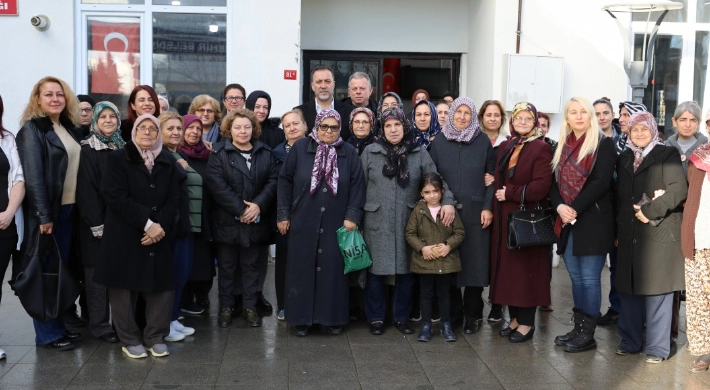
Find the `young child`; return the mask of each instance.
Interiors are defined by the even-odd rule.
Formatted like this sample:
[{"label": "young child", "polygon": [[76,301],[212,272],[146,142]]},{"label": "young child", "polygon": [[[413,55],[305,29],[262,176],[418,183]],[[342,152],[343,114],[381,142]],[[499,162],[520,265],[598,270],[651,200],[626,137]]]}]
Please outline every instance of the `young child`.
[{"label": "young child", "polygon": [[432,325],[432,302],[435,289],[441,316],[441,333],[446,341],[456,341],[456,337],[451,327],[449,290],[456,272],[461,271],[461,264],[457,248],[463,240],[465,235],[463,224],[457,213],[453,223],[448,227],[444,226],[440,219],[441,203],[444,187],[442,177],[436,173],[428,173],[423,175],[420,185],[420,192],[423,199],[417,203],[407,224],[405,234],[408,243],[413,249],[410,272],[420,274],[420,306],[422,317],[422,327],[418,337],[419,341],[429,341],[431,337]]}]

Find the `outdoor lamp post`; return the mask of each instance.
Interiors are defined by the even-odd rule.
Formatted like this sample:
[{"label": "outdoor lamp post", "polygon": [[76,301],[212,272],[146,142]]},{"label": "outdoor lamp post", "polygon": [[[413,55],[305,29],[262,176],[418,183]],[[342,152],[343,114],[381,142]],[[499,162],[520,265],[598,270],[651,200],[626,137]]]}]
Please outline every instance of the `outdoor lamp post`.
[{"label": "outdoor lamp post", "polygon": [[[666,0],[658,0],[656,1],[632,1],[604,6],[602,10],[607,12],[616,22],[622,36],[624,44],[624,68],[632,88],[632,101],[643,103],[644,91],[648,84],[648,79],[652,66],[653,53],[658,30],[665,16],[672,10],[683,9],[683,4],[678,2]],[[642,59],[639,61],[634,61],[631,57],[631,43],[628,38],[631,27],[627,30],[612,12],[648,13],[646,28],[644,32],[644,38],[642,50]],[[648,27],[652,12],[662,12],[649,36]]]}]

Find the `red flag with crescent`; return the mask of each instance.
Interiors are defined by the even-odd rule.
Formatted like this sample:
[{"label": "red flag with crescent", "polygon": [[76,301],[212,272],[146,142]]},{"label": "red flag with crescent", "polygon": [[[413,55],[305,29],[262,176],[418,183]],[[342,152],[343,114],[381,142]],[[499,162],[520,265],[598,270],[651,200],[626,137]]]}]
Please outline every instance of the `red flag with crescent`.
[{"label": "red flag with crescent", "polygon": [[88,63],[91,75],[91,94],[119,94],[128,95],[135,86],[139,85],[140,45],[140,26],[137,19],[135,23],[127,22],[110,22],[89,20],[91,39],[88,56]]}]

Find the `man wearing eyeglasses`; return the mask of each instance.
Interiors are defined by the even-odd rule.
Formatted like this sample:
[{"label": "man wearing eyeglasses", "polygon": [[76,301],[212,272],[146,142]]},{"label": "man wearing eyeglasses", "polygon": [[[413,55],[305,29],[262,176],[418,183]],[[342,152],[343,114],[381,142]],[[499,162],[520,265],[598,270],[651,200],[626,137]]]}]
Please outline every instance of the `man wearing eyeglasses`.
[{"label": "man wearing eyeglasses", "polygon": [[[325,109],[329,109],[337,111],[342,118],[349,118],[350,114],[355,107],[334,99],[335,83],[334,75],[331,69],[326,66],[317,66],[311,73],[311,88],[316,96],[314,100],[307,102],[294,108],[300,109],[304,114],[308,128],[307,135],[312,131],[315,124],[316,115]],[[341,126],[341,139],[346,140],[351,136],[349,126]]]},{"label": "man wearing eyeglasses", "polygon": [[87,95],[76,95],[79,101],[80,115],[80,122],[82,134],[82,139],[89,135],[91,122],[92,118],[92,111],[95,104],[95,100]]}]

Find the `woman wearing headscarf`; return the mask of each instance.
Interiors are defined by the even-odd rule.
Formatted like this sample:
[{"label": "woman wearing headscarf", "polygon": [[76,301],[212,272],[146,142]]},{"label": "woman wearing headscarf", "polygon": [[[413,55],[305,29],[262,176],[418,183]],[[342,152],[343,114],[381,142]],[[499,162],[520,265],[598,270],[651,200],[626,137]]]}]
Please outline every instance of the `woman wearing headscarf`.
[{"label": "woman wearing headscarf", "polygon": [[[180,193],[177,167],[174,158],[163,150],[159,121],[151,114],[143,114],[135,120],[130,141],[124,147],[109,154],[106,165],[112,168],[103,172],[100,189],[107,206],[101,247],[99,255],[102,260],[96,266],[94,281],[108,287],[114,327],[123,345],[122,350],[129,358],[147,358],[146,346],[154,357],[168,356],[169,352],[162,338],[168,334],[174,294],[174,279],[170,237],[174,231],[175,218],[178,213]],[[146,325],[142,335],[135,319],[135,304],[139,294],[145,301],[145,313]]]},{"label": "woman wearing headscarf", "polygon": [[315,125],[309,136],[296,142],[289,152],[279,177],[277,219],[281,235],[289,231],[288,258],[300,261],[289,261],[287,265],[286,284],[286,320],[290,326],[294,326],[296,335],[305,337],[314,323],[326,326],[330,334],[341,334],[349,319],[349,278],[344,272],[344,262],[338,245],[336,232],[342,225],[349,231],[356,229],[362,218],[362,209],[365,202],[365,185],[362,166],[354,148],[340,137],[341,118],[336,110],[323,110],[316,116]]},{"label": "woman wearing headscarf", "polygon": [[372,111],[365,107],[358,107],[351,112],[349,123],[351,135],[347,141],[350,144],[354,147],[360,156],[366,147],[375,141],[374,126],[374,115]]},{"label": "woman wearing headscarf", "polygon": [[[39,244],[46,241],[49,235],[54,236],[59,252],[59,259],[54,256],[43,264],[43,270],[55,270],[59,261],[71,263],[70,252],[76,218],[76,188],[81,148],[79,144],[80,136],[76,125],[79,121],[78,100],[64,80],[49,76],[42,79],[35,84],[21,119],[22,126],[16,138],[18,152],[24,173],[26,193],[23,202],[24,215],[29,216],[25,221],[24,237],[25,241],[22,251],[25,265]],[[33,320],[37,345],[63,351],[74,348],[73,342],[80,340],[82,334],[68,331],[61,317],[44,322]]]},{"label": "woman wearing headscarf", "polygon": [[557,253],[563,256],[572,284],[574,329],[555,338],[555,344],[561,346],[568,352],[580,352],[597,347],[594,335],[601,305],[601,274],[607,255],[614,245],[614,210],[612,198],[616,154],[612,139],[603,135],[595,119],[593,106],[585,98],[573,97],[566,104],[560,140],[553,156],[553,183],[550,194],[551,202],[558,215],[554,226],[558,241]]},{"label": "woman wearing headscarf", "polygon": [[684,289],[684,265],[681,244],[681,232],[682,208],[688,192],[688,188],[678,150],[671,146],[664,146],[658,135],[658,130],[655,119],[649,112],[639,112],[629,117],[629,149],[619,156],[617,171],[617,213],[618,257],[615,286],[620,295],[622,308],[617,325],[621,339],[616,355],[636,354],[644,350],[644,329],[646,363],[659,363],[669,358],[675,351],[670,337],[673,302],[673,292]]},{"label": "woman wearing headscarf", "polygon": [[[418,183],[424,173],[438,171],[427,151],[415,142],[412,127],[400,108],[389,108],[381,115],[383,135],[374,143],[366,147],[361,156],[367,188],[367,201],[364,207],[363,225],[365,238],[373,260],[373,264],[368,273],[365,291],[365,312],[370,325],[370,332],[375,335],[384,334],[384,321],[386,313],[385,284],[387,276],[393,276],[395,280],[393,304],[395,327],[404,334],[414,333],[408,322],[412,306],[412,297],[415,280],[415,274],[410,273],[410,258],[404,232],[411,213],[420,198]],[[446,186],[442,202],[442,220],[446,226],[450,225],[455,214],[453,193]]]},{"label": "woman wearing headscarf", "polygon": [[412,115],[412,121],[417,131],[414,132],[416,142],[430,151],[430,144],[434,139],[442,130],[438,117],[436,106],[427,100],[422,100],[414,105]]},{"label": "woman wearing headscarf", "polygon": [[376,139],[382,136],[381,121],[382,113],[386,110],[392,108],[398,108],[403,111],[403,102],[400,96],[394,92],[387,92],[381,96],[378,102],[377,111],[375,114],[375,123],[373,131]]},{"label": "woman wearing headscarf", "polygon": [[623,101],[619,103],[619,123],[621,131],[622,132],[618,138],[616,143],[617,155],[627,149],[629,128],[628,123],[630,116],[638,112],[646,112],[648,111],[645,105],[641,103],[630,101]]},{"label": "woman wearing headscarf", "polygon": [[[187,175],[187,180],[186,184],[189,198],[189,214],[190,230],[188,237],[192,247],[192,265],[187,282],[183,290],[180,307],[182,312],[190,314],[201,313],[210,308],[209,295],[216,273],[209,220],[210,198],[207,188],[204,184],[210,151],[202,137],[202,124],[198,117],[189,114],[183,117],[184,129],[181,142],[177,149],[179,163],[185,168]],[[175,327],[180,329],[180,324],[176,323]]]},{"label": "woman wearing headscarf", "polygon": [[430,97],[427,91],[423,89],[418,89],[413,92],[411,102],[412,108],[414,108],[420,101],[424,100],[429,101]]},{"label": "woman wearing headscarf", "polygon": [[106,215],[106,204],[100,192],[100,186],[102,178],[109,169],[116,169],[107,164],[109,155],[115,150],[121,149],[126,145],[119,131],[120,127],[120,113],[118,109],[112,102],[103,101],[96,104],[93,109],[89,138],[81,142],[81,149],[77,185],[77,202],[80,219],[79,224],[79,238],[81,250],[81,257],[84,268],[85,278],[85,285],[89,314],[89,329],[93,336],[114,344],[120,340],[109,322],[110,317],[107,287],[92,281],[95,268],[100,260],[99,254],[102,240]]},{"label": "woman wearing headscarf", "polygon": [[[482,298],[483,288],[489,285],[489,258],[491,231],[489,227],[493,218],[493,204],[494,186],[484,184],[484,174],[494,174],[495,157],[491,144],[485,136],[481,137],[482,131],[479,125],[476,108],[472,100],[467,97],[460,97],[452,104],[448,122],[432,144],[430,153],[436,168],[445,180],[458,203],[457,207],[467,235],[459,248],[462,266],[462,271],[457,274],[456,283],[451,292],[452,318],[459,322],[465,318],[464,334],[472,334],[478,332],[481,326],[484,304]],[[461,288],[465,288],[462,299]]]},{"label": "woman wearing headscarf", "polygon": [[[262,323],[257,308],[259,298],[260,266],[259,253],[271,235],[271,224],[266,216],[271,210],[275,196],[278,177],[277,164],[269,148],[259,140],[260,126],[254,112],[244,109],[237,109],[229,112],[222,123],[222,135],[228,140],[215,147],[209,159],[204,181],[213,201],[211,209],[211,231],[216,247],[218,263],[218,282],[220,313],[218,322],[220,327],[230,327],[235,307],[242,307],[241,315],[251,327],[259,327]],[[235,302],[234,289],[236,278],[240,278],[242,287],[242,302]]]},{"label": "woman wearing headscarf", "polygon": [[681,230],[681,245],[685,260],[686,320],[687,349],[690,354],[697,357],[690,367],[691,372],[702,372],[707,370],[710,365],[710,330],[707,326],[707,322],[710,317],[710,237],[707,233],[710,229],[710,144],[705,144],[698,147],[690,157],[687,172],[689,186],[687,199],[684,206]]},{"label": "woman wearing headscarf", "polygon": [[532,103],[522,102],[514,106],[512,113],[512,136],[499,146],[495,176],[497,205],[494,209],[493,235],[491,254],[491,299],[495,304],[507,305],[511,320],[508,326],[500,331],[500,335],[509,337],[509,341],[515,343],[527,341],[532,338],[535,330],[535,317],[537,306],[550,305],[550,291],[549,286],[550,276],[549,260],[550,248],[546,246],[536,246],[510,250],[507,245],[508,228],[507,223],[508,215],[518,209],[523,195],[526,208],[534,208],[538,202],[544,209],[547,205],[547,198],[552,180],[550,165],[552,158],[552,150],[545,142],[538,121],[538,112]]}]

